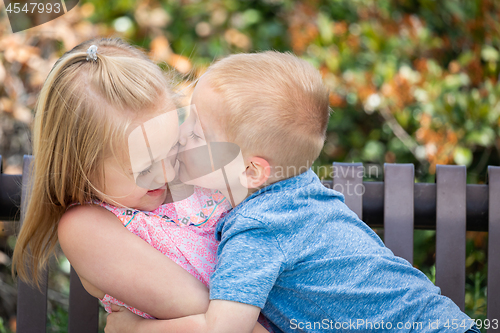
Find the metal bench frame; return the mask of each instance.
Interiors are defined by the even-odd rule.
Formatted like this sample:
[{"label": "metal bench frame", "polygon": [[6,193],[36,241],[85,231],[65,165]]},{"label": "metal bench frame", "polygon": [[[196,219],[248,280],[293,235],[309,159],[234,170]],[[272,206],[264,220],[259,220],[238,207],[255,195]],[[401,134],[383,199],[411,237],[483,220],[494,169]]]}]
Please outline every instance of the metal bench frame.
[{"label": "metal bench frame", "polygon": [[[384,243],[397,255],[413,263],[413,229],[436,229],[436,285],[440,287],[443,294],[449,297],[463,310],[465,303],[465,287],[466,231],[488,231],[488,278],[487,319],[500,319],[500,284],[495,282],[500,281],[500,242],[494,241],[500,239],[500,167],[488,166],[488,185],[466,184],[466,168],[462,166],[452,166],[438,165],[436,169],[436,184],[414,182],[414,164],[384,164],[384,182],[363,182],[363,167],[361,163],[334,163],[334,181],[325,181],[324,185],[344,193],[346,204],[371,227],[384,228]],[[45,272],[43,293],[19,281],[18,286],[17,317],[17,333],[45,332],[47,313],[47,280],[48,272]],[[71,268],[69,307],[69,322],[68,333],[86,333],[98,331],[98,301],[85,291],[76,273]],[[18,209],[25,204],[31,156],[24,156],[23,175],[4,175],[1,170],[2,160],[0,155],[0,220],[15,220],[19,217],[21,226],[24,218],[24,211]]]}]

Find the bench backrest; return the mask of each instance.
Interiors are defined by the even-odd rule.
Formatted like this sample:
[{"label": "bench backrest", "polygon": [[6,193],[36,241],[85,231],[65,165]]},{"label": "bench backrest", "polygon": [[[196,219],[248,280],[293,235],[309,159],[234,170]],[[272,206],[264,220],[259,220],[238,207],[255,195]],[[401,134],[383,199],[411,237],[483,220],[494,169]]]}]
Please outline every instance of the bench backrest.
[{"label": "bench backrest", "polygon": [[[414,164],[384,164],[384,182],[363,182],[364,169],[362,164],[334,163],[333,181],[325,181],[324,185],[343,193],[347,205],[362,219],[373,227],[384,227],[384,242],[397,255],[413,263],[413,233],[415,228],[426,229],[436,229],[436,285],[440,287],[443,294],[449,297],[463,310],[465,302],[465,250],[467,230],[479,230],[488,231],[488,276],[487,317],[491,320],[500,317],[500,242],[494,241],[500,239],[500,167],[488,167],[488,185],[466,185],[466,167],[437,165],[435,184],[419,184],[414,182]],[[22,282],[18,283],[17,333],[45,332],[47,313],[47,272],[45,273],[43,293]],[[84,290],[76,273],[71,268],[68,332],[73,333],[98,332],[98,302]],[[16,214],[11,212],[20,196],[20,207],[24,207],[29,177],[29,166],[32,156],[24,156],[23,176],[0,175],[0,219],[15,218]],[[15,188],[16,180],[22,182],[22,190],[19,194]],[[25,212],[21,209],[20,220],[22,225]]]},{"label": "bench backrest", "polygon": [[[414,179],[414,164],[384,164],[384,183],[361,182],[364,172],[362,164],[334,163],[333,182],[328,184],[345,195],[346,204],[362,219],[370,225],[384,228],[384,243],[397,255],[413,263],[413,233],[415,228],[424,229],[436,229],[436,285],[440,287],[442,294],[448,296],[463,310],[465,306],[465,288],[466,230],[488,231],[488,258],[487,317],[491,320],[500,318],[500,242],[496,241],[500,236],[500,167],[488,166],[488,185],[466,185],[466,166],[436,165],[436,184],[415,184]],[[383,225],[378,223],[381,210],[382,205]],[[369,199],[369,204],[364,204],[364,199]],[[358,191],[353,190],[353,186],[358,186]],[[351,192],[347,183],[351,184]],[[375,216],[366,216],[367,213]]]}]

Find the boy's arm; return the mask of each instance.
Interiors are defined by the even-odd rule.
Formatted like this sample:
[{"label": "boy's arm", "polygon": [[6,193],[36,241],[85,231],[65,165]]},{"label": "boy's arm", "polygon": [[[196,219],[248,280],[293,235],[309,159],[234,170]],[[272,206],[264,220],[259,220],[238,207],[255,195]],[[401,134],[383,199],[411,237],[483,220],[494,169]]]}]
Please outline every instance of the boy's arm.
[{"label": "boy's arm", "polygon": [[209,303],[208,289],[199,281],[181,267],[141,239],[127,230],[115,215],[101,207],[95,206],[77,206],[67,211],[63,216],[58,225],[58,234],[59,242],[64,253],[84,283],[113,296],[127,304],[158,318],[168,319],[203,313],[207,311]]},{"label": "boy's arm", "polygon": [[142,320],[141,318],[129,316],[129,311],[122,311],[108,315],[107,333],[140,332],[208,332],[212,333],[227,332],[252,332],[258,317],[260,309],[265,305],[268,296],[284,266],[285,259],[273,232],[257,220],[238,216],[237,225],[230,225],[225,231],[219,246],[217,268],[210,278],[211,300],[206,314],[163,321]]},{"label": "boy's arm", "polygon": [[106,333],[125,333],[129,332],[142,333],[182,333],[186,332],[203,333],[231,333],[235,332],[250,333],[263,333],[268,331],[257,322],[258,317],[261,309],[255,306],[236,302],[221,300],[211,300],[207,314],[196,315],[170,320],[149,320],[136,316],[125,308],[121,308],[118,312],[114,312],[107,317]]}]

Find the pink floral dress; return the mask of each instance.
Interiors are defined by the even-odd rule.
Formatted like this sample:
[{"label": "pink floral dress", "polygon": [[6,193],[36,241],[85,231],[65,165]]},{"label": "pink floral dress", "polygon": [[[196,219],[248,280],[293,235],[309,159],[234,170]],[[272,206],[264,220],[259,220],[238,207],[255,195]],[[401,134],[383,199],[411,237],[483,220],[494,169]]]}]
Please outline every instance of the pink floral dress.
[{"label": "pink floral dress", "polygon": [[[135,234],[182,267],[208,287],[209,278],[215,268],[217,261],[217,243],[215,239],[215,227],[220,215],[230,209],[230,205],[228,201],[220,192],[195,186],[193,195],[181,201],[162,205],[155,210],[150,212],[136,210],[128,208],[119,208],[103,202],[95,202],[99,205],[114,213],[128,230]],[[148,319],[155,318],[148,314],[125,304],[111,296],[106,294],[101,301],[106,311],[111,313],[111,303],[125,307],[134,313]]]}]

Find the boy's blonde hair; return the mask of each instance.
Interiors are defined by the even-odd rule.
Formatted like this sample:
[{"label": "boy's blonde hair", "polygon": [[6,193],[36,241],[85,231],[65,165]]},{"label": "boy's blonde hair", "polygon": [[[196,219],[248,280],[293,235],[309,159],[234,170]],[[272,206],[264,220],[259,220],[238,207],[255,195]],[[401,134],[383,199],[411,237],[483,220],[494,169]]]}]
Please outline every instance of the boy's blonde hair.
[{"label": "boy's blonde hair", "polygon": [[310,167],[319,154],[323,146],[330,111],[328,90],[323,83],[320,73],[309,63],[289,53],[281,53],[273,51],[268,51],[263,53],[231,55],[212,65],[206,73],[207,81],[214,90],[222,95],[224,110],[218,119],[228,141],[238,144],[244,154],[250,154],[267,159],[273,167],[291,168],[294,170],[287,177],[300,173],[304,166]]},{"label": "boy's blonde hair", "polygon": [[[94,199],[107,197],[95,187],[104,183],[103,159],[124,150],[126,129],[136,117],[150,114],[159,101],[166,101],[172,111],[176,107],[170,98],[169,83],[161,69],[147,58],[143,52],[118,39],[95,39],[82,43],[63,55],[53,67],[43,86],[36,106],[32,138],[34,155],[30,188],[24,221],[14,250],[12,270],[17,272],[21,279],[39,285],[41,279],[40,272],[45,266],[57,242],[57,223],[70,204],[75,203],[86,204]],[[97,45],[97,60],[87,60],[86,50],[92,45]]]}]

